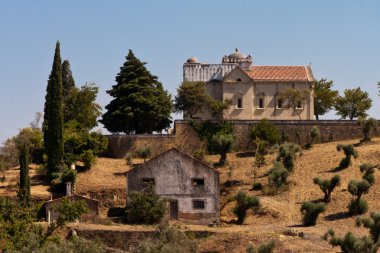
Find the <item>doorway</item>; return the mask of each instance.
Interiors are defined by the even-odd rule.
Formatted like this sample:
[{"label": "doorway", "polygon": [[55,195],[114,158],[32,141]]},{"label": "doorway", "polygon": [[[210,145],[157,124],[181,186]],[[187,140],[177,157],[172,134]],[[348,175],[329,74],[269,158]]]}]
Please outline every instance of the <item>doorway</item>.
[{"label": "doorway", "polygon": [[170,200],[170,209],[169,207],[170,213],[170,219],[178,219],[178,201],[176,200]]}]

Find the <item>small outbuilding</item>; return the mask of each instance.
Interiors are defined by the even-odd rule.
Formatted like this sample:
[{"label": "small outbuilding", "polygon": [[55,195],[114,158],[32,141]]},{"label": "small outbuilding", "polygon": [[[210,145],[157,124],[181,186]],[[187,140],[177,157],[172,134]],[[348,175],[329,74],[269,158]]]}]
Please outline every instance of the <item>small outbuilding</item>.
[{"label": "small outbuilding", "polygon": [[169,214],[170,218],[193,224],[209,224],[212,222],[219,221],[220,213],[220,201],[219,172],[209,165],[181,152],[177,148],[173,148],[126,172],[127,178],[127,205],[128,203],[128,193],[134,191],[143,191],[149,184],[153,184],[156,194],[163,198],[167,199],[169,204]]}]

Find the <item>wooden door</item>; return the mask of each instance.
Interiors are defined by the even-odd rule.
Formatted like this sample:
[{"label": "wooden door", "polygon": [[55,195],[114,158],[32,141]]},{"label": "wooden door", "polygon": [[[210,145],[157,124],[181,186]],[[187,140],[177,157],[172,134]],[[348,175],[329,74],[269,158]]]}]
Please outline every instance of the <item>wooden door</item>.
[{"label": "wooden door", "polygon": [[171,200],[170,203],[170,218],[173,219],[178,219],[178,201],[176,200]]}]

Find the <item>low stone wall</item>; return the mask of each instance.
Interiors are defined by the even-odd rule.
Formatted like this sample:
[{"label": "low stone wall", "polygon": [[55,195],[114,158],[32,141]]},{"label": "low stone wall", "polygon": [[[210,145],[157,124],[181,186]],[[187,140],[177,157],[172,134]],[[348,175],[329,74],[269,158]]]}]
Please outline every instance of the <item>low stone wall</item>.
[{"label": "low stone wall", "polygon": [[[135,153],[140,148],[150,145],[155,156],[173,147],[175,147],[190,155],[196,149],[204,145],[204,141],[200,140],[197,134],[191,126],[190,121],[182,120],[175,120],[173,134],[163,135],[108,135],[109,143],[107,154],[109,157],[122,158],[129,152]],[[362,138],[362,130],[357,121],[339,120],[334,120],[282,121],[277,121],[270,121],[279,128],[280,132],[288,136],[290,141],[303,145],[307,142],[309,134],[313,126],[317,126],[320,130],[323,142],[332,141],[339,141],[358,138]],[[233,120],[234,127],[234,131],[236,138],[236,150],[243,151],[248,150],[253,147],[250,139],[250,135],[253,127],[261,121],[241,120]],[[379,136],[379,132],[372,135]]]}]

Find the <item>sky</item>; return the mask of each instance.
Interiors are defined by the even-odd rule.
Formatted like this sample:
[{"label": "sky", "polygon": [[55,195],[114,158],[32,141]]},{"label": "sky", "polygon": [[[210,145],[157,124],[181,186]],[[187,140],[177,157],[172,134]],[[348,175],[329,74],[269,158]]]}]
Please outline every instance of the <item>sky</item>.
[{"label": "sky", "polygon": [[[147,1],[143,0],[137,1],[115,0],[111,1],[75,0],[58,1],[28,0],[21,1],[1,0],[0,8],[0,143],[14,135],[33,120],[36,112],[43,112],[47,81],[51,70],[56,40],[61,42],[61,58],[69,60],[77,87],[89,82],[95,82],[100,88],[97,101],[103,108],[112,98],[105,93],[115,84],[115,78],[130,48],[140,60],[148,63],[147,67],[173,96],[182,80],[182,65],[190,56],[196,56],[201,62],[220,63],[222,57],[238,48],[245,54],[251,54],[255,65],[306,65],[311,63],[314,75],[317,79],[324,78],[335,81],[334,87],[342,93],[344,89],[360,87],[369,93],[373,101],[373,107],[369,112],[370,116],[380,118],[380,100],[376,85],[380,78],[380,1],[334,0],[201,0],[181,1],[175,0]],[[337,118],[333,112],[321,117],[325,119]]]}]

